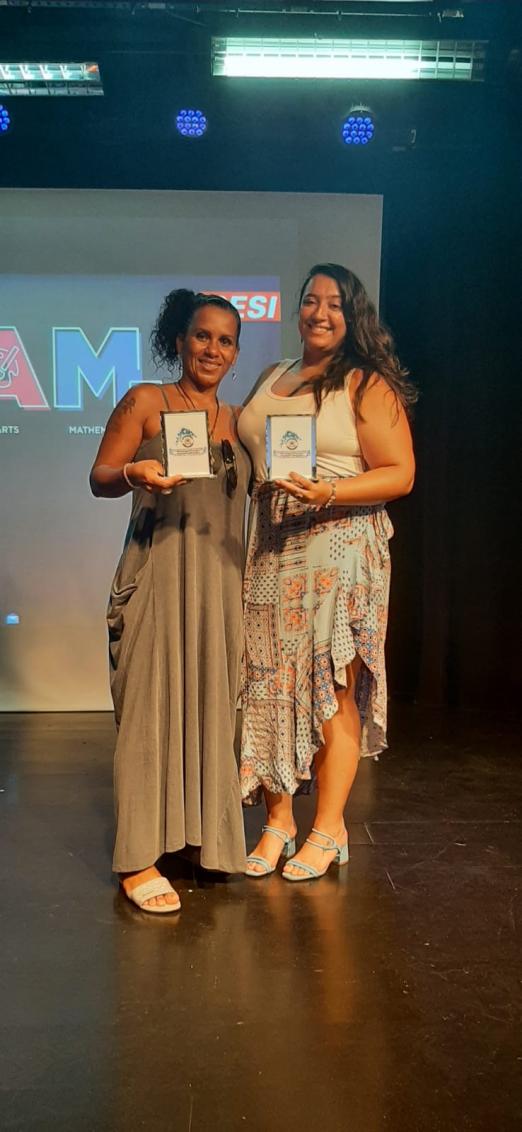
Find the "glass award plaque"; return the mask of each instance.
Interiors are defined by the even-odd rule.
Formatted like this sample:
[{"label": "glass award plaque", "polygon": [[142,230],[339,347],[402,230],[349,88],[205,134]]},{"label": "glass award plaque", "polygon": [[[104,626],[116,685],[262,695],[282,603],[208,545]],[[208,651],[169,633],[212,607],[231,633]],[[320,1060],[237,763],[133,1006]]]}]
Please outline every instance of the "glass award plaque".
[{"label": "glass award plaque", "polygon": [[161,425],[165,476],[179,475],[188,479],[210,477],[214,474],[212,470],[208,421],[208,413],[204,410],[192,411],[161,411]]},{"label": "glass award plaque", "polygon": [[269,480],[288,479],[290,472],[296,472],[311,480],[316,479],[316,416],[311,414],[300,414],[284,415],[267,415],[266,424],[266,455]]}]

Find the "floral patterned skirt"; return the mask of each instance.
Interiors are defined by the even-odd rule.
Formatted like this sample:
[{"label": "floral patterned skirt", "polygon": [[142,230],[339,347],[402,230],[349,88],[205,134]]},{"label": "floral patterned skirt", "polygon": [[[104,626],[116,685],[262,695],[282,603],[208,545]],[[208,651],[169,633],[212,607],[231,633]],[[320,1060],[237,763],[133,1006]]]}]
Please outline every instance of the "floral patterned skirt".
[{"label": "floral patterned skirt", "polygon": [[337,712],[336,688],[346,687],[346,668],[358,654],[363,663],[356,683],[355,696],[361,719],[361,755],[375,755],[386,747],[386,682],[384,650],[387,621],[390,569],[388,541],[394,530],[383,505],[361,506],[335,506],[314,511],[278,488],[263,486],[254,488],[250,519],[251,532],[245,578],[245,624],[246,638],[242,684],[243,727],[240,771],[243,801],[253,805],[261,800],[261,786],[275,793],[293,793],[311,788],[313,756],[323,743],[322,724]]}]

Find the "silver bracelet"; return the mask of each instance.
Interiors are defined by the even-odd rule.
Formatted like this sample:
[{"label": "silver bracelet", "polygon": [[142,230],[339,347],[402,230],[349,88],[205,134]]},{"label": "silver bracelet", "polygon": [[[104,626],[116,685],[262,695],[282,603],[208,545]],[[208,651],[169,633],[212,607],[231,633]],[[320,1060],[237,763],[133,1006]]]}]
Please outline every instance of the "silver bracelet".
[{"label": "silver bracelet", "polygon": [[125,481],[132,490],[134,490],[135,485],[131,482],[129,478],[127,473],[127,469],[131,462],[127,462],[122,469],[122,475]]},{"label": "silver bracelet", "polygon": [[326,507],[330,507],[335,502],[336,498],[336,480],[330,482],[331,492],[330,496],[324,505]]}]

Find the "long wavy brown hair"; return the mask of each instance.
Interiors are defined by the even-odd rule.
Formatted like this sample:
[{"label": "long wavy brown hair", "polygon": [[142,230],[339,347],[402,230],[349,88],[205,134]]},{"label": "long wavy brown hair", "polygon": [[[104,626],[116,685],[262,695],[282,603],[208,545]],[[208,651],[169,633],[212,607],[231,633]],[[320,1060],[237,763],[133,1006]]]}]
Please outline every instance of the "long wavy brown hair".
[{"label": "long wavy brown hair", "polygon": [[389,331],[380,321],[376,310],[363,285],[356,275],[341,265],[333,263],[318,263],[310,269],[302,286],[299,297],[299,307],[311,280],[316,275],[326,276],[336,281],[341,297],[342,309],[346,325],[346,334],[338,350],[329,363],[323,375],[314,381],[313,390],[318,412],[323,400],[329,392],[344,388],[346,374],[353,369],[361,370],[362,376],[354,396],[354,408],[356,416],[361,418],[361,402],[372,376],[377,375],[384,379],[394,394],[397,404],[401,404],[408,412],[417,399],[417,391],[409,378],[408,370],[402,366],[397,356],[393,339]]}]

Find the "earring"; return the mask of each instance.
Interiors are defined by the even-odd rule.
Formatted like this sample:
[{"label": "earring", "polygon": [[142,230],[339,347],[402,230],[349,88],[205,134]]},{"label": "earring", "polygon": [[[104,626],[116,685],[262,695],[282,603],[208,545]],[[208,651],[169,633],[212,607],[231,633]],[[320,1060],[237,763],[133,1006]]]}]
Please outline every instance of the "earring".
[{"label": "earring", "polygon": [[231,378],[234,383],[237,379],[237,373],[235,369],[232,370]]},{"label": "earring", "polygon": [[180,380],[182,375],[182,364],[181,359],[179,355],[177,355],[173,364],[172,369],[172,376],[176,382]]}]

